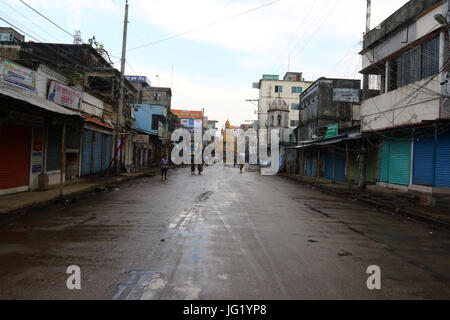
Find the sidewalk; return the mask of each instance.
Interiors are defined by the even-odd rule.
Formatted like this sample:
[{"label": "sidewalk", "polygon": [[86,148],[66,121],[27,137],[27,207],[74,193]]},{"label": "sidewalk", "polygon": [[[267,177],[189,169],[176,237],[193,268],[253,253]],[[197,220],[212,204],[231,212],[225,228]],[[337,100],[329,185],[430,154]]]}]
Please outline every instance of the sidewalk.
[{"label": "sidewalk", "polygon": [[[0,225],[11,218],[11,214],[15,215],[17,213],[24,210],[47,205],[61,200],[59,186],[58,188],[44,191],[40,191],[26,192],[3,196],[0,197]],[[111,175],[103,176],[101,175],[82,178],[77,182],[66,184],[63,189],[64,199],[71,199],[94,191],[98,189],[102,189],[106,187],[115,186],[130,180],[146,176],[154,176],[160,171],[159,167],[149,168],[137,173],[123,173],[119,175]]]},{"label": "sidewalk", "polygon": [[[450,229],[450,196],[431,196],[414,192],[404,192],[386,188],[376,185],[369,185],[365,191],[360,191],[355,185],[350,189],[347,184],[343,184],[333,183],[325,178],[321,178],[318,183],[316,178],[296,176],[281,173],[280,175],[298,182],[328,193],[344,195],[348,197],[373,206],[420,220],[424,220]],[[435,206],[431,206],[434,202]]]}]

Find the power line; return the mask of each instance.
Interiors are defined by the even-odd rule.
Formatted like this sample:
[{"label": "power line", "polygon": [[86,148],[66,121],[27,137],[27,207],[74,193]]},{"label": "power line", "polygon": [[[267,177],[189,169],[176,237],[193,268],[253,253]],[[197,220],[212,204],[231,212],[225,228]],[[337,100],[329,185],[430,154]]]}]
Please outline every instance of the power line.
[{"label": "power line", "polygon": [[26,32],[20,28],[16,26],[7,20],[1,17],[0,16],[0,20],[1,20],[10,25],[14,28],[28,36],[33,39],[39,42],[40,42],[42,41],[38,39],[30,34]]},{"label": "power line", "polygon": [[68,31],[65,29],[61,27],[57,24],[35,9],[22,0],[18,0],[22,3],[29,8],[42,17],[64,32],[69,35],[69,36],[73,38],[73,34]]},{"label": "power line", "polygon": [[274,5],[274,4],[279,2],[282,0],[276,0],[259,6],[242,12],[228,17],[223,19],[218,20],[207,24],[187,31],[179,33],[163,39],[136,47],[127,50],[127,53],[128,52],[140,49],[146,47],[150,46],[166,41],[191,33],[196,31],[201,30],[220,23],[239,17],[252,12],[268,6]]},{"label": "power line", "polygon": [[0,1],[5,4],[7,6],[12,10],[24,18],[38,28],[48,35],[54,39],[59,42],[61,42],[61,41],[45,30],[26,16],[10,5],[5,1],[3,0]]}]

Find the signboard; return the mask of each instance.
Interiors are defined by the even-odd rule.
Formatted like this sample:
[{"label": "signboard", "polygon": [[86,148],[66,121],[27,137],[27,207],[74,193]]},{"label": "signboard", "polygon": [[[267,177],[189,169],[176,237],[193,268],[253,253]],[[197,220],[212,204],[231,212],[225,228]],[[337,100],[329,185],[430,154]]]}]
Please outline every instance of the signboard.
[{"label": "signboard", "polygon": [[333,89],[333,101],[338,102],[360,103],[360,90],[358,89],[338,88],[334,88],[336,89]]},{"label": "signboard", "polygon": [[14,40],[14,35],[9,33],[0,33],[0,41],[3,42],[13,42]]},{"label": "signboard", "polygon": [[79,91],[69,87],[61,84],[55,81],[52,81],[49,90],[48,100],[54,102],[59,105],[70,108],[79,110],[81,106],[83,94]]},{"label": "signboard", "polygon": [[130,82],[139,83],[145,83],[151,86],[151,82],[148,80],[146,76],[127,76],[126,74],[125,78]]},{"label": "signboard", "polygon": [[333,138],[338,136],[338,129],[339,125],[338,124],[335,124],[327,126],[327,132],[324,139],[328,139]]},{"label": "signboard", "polygon": [[202,128],[203,126],[203,120],[201,119],[194,119],[194,128]]},{"label": "signboard", "polygon": [[135,136],[134,137],[133,142],[138,143],[148,144],[149,142],[149,135],[137,135]]},{"label": "signboard", "polygon": [[263,80],[279,80],[279,75],[263,75]]},{"label": "signboard", "polygon": [[203,117],[202,111],[198,111],[182,110],[176,110],[172,109],[171,112],[179,118],[182,119],[202,119]]},{"label": "signboard", "polygon": [[34,91],[36,87],[36,72],[32,70],[10,61],[4,60],[2,64],[2,75],[3,81],[20,87],[32,91]]}]

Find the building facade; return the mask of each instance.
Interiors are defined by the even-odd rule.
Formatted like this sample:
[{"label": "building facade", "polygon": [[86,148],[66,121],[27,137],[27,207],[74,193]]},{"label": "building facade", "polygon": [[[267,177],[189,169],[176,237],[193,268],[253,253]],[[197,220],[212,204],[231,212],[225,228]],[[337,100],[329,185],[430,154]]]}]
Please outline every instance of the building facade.
[{"label": "building facade", "polygon": [[363,68],[361,72],[364,76],[364,100],[361,107],[362,132],[379,145],[378,183],[387,187],[428,192],[447,192],[450,187],[450,128],[448,122],[450,118],[450,104],[448,98],[449,45],[448,24],[448,1],[430,0],[411,0],[380,25],[365,35],[362,49]]},{"label": "building facade", "polygon": [[305,81],[302,77],[302,73],[294,72],[287,72],[282,81],[278,75],[263,75],[261,80],[252,87],[259,90],[258,117],[259,125],[260,129],[269,129],[271,125],[271,119],[269,114],[269,110],[271,105],[275,99],[280,98],[286,102],[289,108],[289,112],[288,127],[292,129],[298,128],[299,110],[300,110],[299,103],[300,94],[309,87],[313,83]]}]

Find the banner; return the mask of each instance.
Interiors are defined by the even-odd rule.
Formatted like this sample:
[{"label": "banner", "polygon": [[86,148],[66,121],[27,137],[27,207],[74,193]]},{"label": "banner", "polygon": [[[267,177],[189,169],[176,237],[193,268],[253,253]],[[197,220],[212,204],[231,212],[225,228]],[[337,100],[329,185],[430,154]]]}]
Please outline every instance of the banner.
[{"label": "banner", "polygon": [[82,92],[61,84],[55,81],[52,81],[49,90],[48,100],[54,102],[59,105],[70,108],[79,110],[81,106],[83,94]]},{"label": "banner", "polygon": [[32,70],[10,61],[4,60],[2,63],[2,75],[3,81],[23,88],[32,91],[34,91],[36,87],[36,72]]}]

